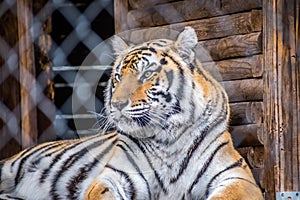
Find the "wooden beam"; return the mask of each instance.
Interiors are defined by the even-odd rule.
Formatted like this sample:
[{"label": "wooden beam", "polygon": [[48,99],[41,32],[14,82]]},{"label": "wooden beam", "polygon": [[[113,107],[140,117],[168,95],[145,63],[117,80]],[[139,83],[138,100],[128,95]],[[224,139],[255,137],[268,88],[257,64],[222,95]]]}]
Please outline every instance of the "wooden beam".
[{"label": "wooden beam", "polygon": [[221,82],[221,83],[225,89],[229,98],[229,100],[232,104],[233,102],[250,101],[262,101],[263,97],[263,80],[261,79],[246,79],[242,80],[228,81]]},{"label": "wooden beam", "polygon": [[242,102],[238,103],[231,103],[230,106],[230,125],[237,125],[258,124],[262,123],[263,115],[263,103],[261,102]]},{"label": "wooden beam", "polygon": [[137,8],[141,8],[150,7],[154,6],[158,4],[166,3],[174,1],[175,0],[146,0],[148,1],[142,0],[128,0],[131,8],[135,9]]},{"label": "wooden beam", "polygon": [[248,12],[240,13],[205,19],[198,20],[179,23],[174,24],[166,26],[176,30],[182,30],[184,27],[189,26],[193,27],[195,30],[199,41],[230,36],[251,33],[257,31],[261,31],[262,27],[258,23],[262,18],[261,11],[254,11],[252,12]]},{"label": "wooden beam", "polygon": [[300,2],[297,0],[264,0],[264,14],[263,18],[264,22],[264,43],[263,47],[265,67],[264,86],[264,129],[263,133],[265,149],[264,180],[263,185],[266,192],[266,199],[275,199],[275,192],[296,191],[300,190],[300,132],[300,67],[299,62],[300,48],[300,44],[299,40],[300,36],[299,28],[300,12]]},{"label": "wooden beam", "polygon": [[262,52],[261,44],[262,46],[261,34],[260,32],[250,33],[251,34],[239,35],[231,36],[220,39],[216,39],[204,41],[199,42],[196,49],[199,49],[199,55],[197,55],[201,62],[208,62],[214,60],[214,61],[223,59],[241,57],[254,55],[259,54]]},{"label": "wooden beam", "polygon": [[213,62],[206,62],[202,63],[203,67],[212,74],[216,80],[220,81],[233,80],[251,78],[257,78],[262,77],[263,73],[263,65],[262,60],[263,56],[260,54],[261,55],[256,55],[248,57],[239,58],[224,60]]},{"label": "wooden beam", "polygon": [[33,93],[34,89],[36,86],[36,81],[35,77],[36,73],[35,67],[34,56],[33,38],[30,30],[33,26],[32,0],[21,0],[17,2],[18,31],[19,41],[19,57],[20,77],[20,81],[21,103],[20,101],[21,109],[21,120],[22,142],[22,147],[25,148],[32,145],[36,144],[38,136],[37,128],[36,99],[36,94]]},{"label": "wooden beam", "polygon": [[[220,0],[189,0],[166,3],[165,1],[160,0],[160,5],[145,6],[145,9],[141,6],[133,7],[138,9],[131,10],[128,14],[127,19],[130,28],[141,27],[158,26],[188,21],[201,19],[205,18],[209,18],[241,12],[248,11],[254,9],[260,9],[262,6],[261,0],[250,0],[246,1],[242,0],[226,0],[228,1]],[[146,4],[154,1],[143,1],[144,4]]]}]

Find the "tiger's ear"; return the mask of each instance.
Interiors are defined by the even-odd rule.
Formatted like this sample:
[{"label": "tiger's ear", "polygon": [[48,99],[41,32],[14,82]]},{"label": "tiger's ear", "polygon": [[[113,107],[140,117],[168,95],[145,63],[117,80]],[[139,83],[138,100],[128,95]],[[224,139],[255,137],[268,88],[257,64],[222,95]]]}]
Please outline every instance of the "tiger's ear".
[{"label": "tiger's ear", "polygon": [[116,35],[111,39],[112,50],[113,48],[113,53],[118,56],[119,55],[123,54],[129,47],[124,40],[120,37]]},{"label": "tiger's ear", "polygon": [[195,46],[196,46],[198,41],[196,33],[194,29],[190,27],[185,27],[185,28],[179,35],[175,43],[175,47],[177,50],[179,55],[183,58],[185,62],[190,63],[194,60],[194,54],[193,50]]}]

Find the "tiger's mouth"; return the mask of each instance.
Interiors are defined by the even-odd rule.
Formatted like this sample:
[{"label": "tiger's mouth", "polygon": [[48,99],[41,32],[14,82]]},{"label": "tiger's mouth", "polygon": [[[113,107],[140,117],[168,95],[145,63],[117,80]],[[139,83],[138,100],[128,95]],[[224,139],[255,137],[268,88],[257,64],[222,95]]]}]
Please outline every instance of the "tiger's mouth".
[{"label": "tiger's mouth", "polygon": [[124,130],[129,128],[130,129],[141,129],[151,125],[152,121],[151,123],[150,108],[148,107],[146,108],[140,109],[118,110],[114,110],[112,113],[112,117],[114,122],[117,127]]}]

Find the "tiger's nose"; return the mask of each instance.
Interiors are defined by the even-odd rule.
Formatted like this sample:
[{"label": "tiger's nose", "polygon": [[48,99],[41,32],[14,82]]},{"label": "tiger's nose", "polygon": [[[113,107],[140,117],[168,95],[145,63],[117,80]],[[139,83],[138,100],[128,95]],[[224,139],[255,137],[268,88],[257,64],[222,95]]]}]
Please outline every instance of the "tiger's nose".
[{"label": "tiger's nose", "polygon": [[111,102],[112,106],[118,109],[119,110],[121,110],[129,104],[129,101],[127,100],[117,99],[113,99]]}]

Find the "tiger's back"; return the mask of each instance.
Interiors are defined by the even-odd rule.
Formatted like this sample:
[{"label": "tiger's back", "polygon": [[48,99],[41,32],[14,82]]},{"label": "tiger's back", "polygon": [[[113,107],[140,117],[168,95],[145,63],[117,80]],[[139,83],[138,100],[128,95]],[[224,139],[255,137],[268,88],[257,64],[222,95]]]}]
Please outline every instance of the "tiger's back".
[{"label": "tiger's back", "polygon": [[[228,98],[223,88],[202,68],[201,64],[195,57],[194,48],[197,43],[197,37],[194,30],[187,27],[178,37],[176,41],[161,39],[146,42],[142,44],[129,47],[121,38],[115,38],[112,43],[113,48],[118,55],[114,64],[112,74],[107,86],[105,106],[109,120],[115,125],[117,131],[100,136],[93,136],[82,141],[78,140],[48,143],[24,151],[5,162],[1,169],[1,179],[0,192],[14,196],[35,199],[153,199],[249,199],[259,200],[264,199],[245,161],[233,147],[231,137],[227,130],[229,111]],[[33,192],[38,188],[38,192]]]}]

